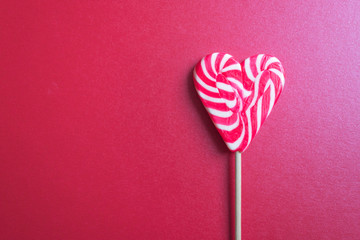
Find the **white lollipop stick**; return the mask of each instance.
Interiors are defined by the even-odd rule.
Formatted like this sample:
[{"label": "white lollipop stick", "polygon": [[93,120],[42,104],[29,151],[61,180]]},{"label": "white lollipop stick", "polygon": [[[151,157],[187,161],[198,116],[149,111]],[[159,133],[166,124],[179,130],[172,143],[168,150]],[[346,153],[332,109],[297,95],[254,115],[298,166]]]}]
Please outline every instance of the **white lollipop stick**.
[{"label": "white lollipop stick", "polygon": [[235,166],[236,170],[235,183],[235,196],[236,194],[235,206],[236,210],[235,211],[235,239],[237,240],[241,240],[241,154],[238,150],[236,153],[235,151]]}]

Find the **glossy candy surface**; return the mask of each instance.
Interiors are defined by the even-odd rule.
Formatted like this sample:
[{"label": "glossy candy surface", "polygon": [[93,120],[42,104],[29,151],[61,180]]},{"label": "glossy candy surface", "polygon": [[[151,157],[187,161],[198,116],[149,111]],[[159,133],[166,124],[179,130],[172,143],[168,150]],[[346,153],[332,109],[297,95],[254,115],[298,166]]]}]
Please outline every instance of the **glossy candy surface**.
[{"label": "glossy candy surface", "polygon": [[196,66],[194,70],[193,75],[196,90],[200,97],[213,122],[230,150],[243,152],[249,145],[270,113],[278,99],[284,87],[285,81],[284,74],[284,70],[279,60],[275,57],[263,54],[250,57],[240,63],[235,60],[231,55],[223,53],[213,53],[203,58]]}]

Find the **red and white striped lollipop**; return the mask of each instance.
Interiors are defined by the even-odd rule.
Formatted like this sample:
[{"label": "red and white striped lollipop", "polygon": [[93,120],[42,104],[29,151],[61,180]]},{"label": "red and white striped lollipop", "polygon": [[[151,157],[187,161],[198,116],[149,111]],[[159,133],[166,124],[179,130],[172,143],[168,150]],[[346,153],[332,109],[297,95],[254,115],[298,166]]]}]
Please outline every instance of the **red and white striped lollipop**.
[{"label": "red and white striped lollipop", "polygon": [[277,58],[262,54],[245,59],[242,63],[238,63],[231,55],[222,53],[214,53],[205,57],[196,65],[193,75],[195,86],[198,93],[213,122],[230,150],[236,153],[236,172],[235,176],[236,186],[235,240],[241,240],[241,154],[249,145],[270,113],[280,94],[283,89],[285,82],[283,67]]},{"label": "red and white striped lollipop", "polygon": [[236,151],[243,152],[249,145],[270,113],[280,94],[285,84],[284,71],[282,65],[278,59],[269,55],[261,54],[246,59],[240,63],[235,60],[231,55],[222,53],[213,53],[203,58],[196,66],[193,73],[195,87],[199,95],[213,122],[230,150],[234,152]]}]

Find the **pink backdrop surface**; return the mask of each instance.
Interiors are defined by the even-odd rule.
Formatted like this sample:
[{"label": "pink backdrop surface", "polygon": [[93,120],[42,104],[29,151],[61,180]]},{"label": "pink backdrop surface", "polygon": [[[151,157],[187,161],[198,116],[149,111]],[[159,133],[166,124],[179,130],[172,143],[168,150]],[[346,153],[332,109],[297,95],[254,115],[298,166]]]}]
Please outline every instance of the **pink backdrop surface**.
[{"label": "pink backdrop surface", "polygon": [[27,239],[45,240],[50,239],[175,239],[233,239],[234,156],[226,147],[202,105],[194,89],[191,73],[194,66],[204,55],[217,51],[230,53],[240,61],[252,55],[263,53],[274,55],[281,60],[286,72],[285,88],[271,114],[243,156],[242,227],[243,239],[360,239],[360,112],[360,26],[359,1],[231,1],[134,1],[5,1],[0,8],[0,239],[8,240]]}]

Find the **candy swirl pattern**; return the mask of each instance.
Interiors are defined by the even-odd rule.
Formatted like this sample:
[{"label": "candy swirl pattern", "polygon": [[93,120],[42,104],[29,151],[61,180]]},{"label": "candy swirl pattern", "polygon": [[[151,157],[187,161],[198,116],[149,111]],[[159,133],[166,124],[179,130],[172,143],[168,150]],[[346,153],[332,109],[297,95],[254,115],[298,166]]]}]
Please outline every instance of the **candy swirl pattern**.
[{"label": "candy swirl pattern", "polygon": [[194,84],[197,92],[212,120],[228,147],[233,152],[238,151],[243,152],[249,145],[270,113],[278,99],[284,87],[285,81],[283,66],[277,58],[268,55],[262,54],[250,57],[240,63],[235,60],[231,55],[223,53],[213,53],[203,58],[196,66],[193,73]]}]

